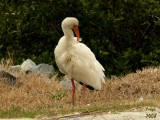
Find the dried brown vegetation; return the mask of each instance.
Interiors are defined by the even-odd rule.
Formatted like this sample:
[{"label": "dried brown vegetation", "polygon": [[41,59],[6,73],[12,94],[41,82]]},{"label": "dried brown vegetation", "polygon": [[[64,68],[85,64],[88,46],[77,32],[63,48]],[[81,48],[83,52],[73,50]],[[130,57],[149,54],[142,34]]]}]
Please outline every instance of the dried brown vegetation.
[{"label": "dried brown vegetation", "polygon": [[[85,105],[82,105],[81,101],[82,97],[82,87],[80,86],[76,88],[76,93],[75,104],[73,108],[71,100],[72,94],[72,90],[67,90],[69,91],[64,90],[62,85],[55,81],[55,75],[51,80],[50,84],[47,83],[35,73],[27,75],[21,74],[19,76],[23,84],[20,88],[9,86],[3,82],[5,79],[0,78],[0,106],[1,110],[7,110],[13,108],[31,109],[35,111],[38,107],[52,111],[56,114],[60,113],[62,114],[67,111],[67,113],[80,110],[82,111],[86,111],[89,109],[96,109],[96,107],[101,107],[100,109],[111,107],[114,103],[119,104],[124,104],[128,101],[135,102],[141,97],[147,100],[153,99],[157,101],[160,96],[160,68],[146,68],[141,71],[139,70],[135,73],[129,74],[121,78],[114,79],[114,80],[110,79],[106,79],[106,84],[103,85],[103,89],[100,91],[94,91],[86,90]],[[9,71],[7,63],[1,62],[2,66]]]}]

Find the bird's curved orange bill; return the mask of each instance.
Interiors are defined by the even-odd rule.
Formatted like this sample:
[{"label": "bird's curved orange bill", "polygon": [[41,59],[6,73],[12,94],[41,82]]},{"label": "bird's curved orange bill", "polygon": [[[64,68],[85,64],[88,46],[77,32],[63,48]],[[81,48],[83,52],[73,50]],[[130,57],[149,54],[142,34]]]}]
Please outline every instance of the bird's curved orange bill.
[{"label": "bird's curved orange bill", "polygon": [[79,42],[79,38],[80,38],[79,32],[78,25],[74,25],[73,28],[74,31],[77,38],[77,42]]}]

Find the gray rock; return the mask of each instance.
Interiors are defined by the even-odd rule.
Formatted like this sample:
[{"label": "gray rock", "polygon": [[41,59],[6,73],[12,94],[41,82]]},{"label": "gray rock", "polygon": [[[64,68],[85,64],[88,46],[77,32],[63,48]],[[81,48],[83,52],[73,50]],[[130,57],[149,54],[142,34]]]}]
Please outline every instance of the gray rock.
[{"label": "gray rock", "polygon": [[21,71],[21,66],[19,65],[15,65],[17,66],[11,66],[10,69],[12,72],[16,72],[20,73]]},{"label": "gray rock", "polygon": [[36,70],[36,65],[32,60],[28,59],[22,63],[21,66],[21,70],[23,71],[27,74],[30,72],[32,72]]},{"label": "gray rock", "polygon": [[52,83],[51,82],[51,81],[48,77],[42,76],[39,77],[43,78],[44,82],[48,84]]},{"label": "gray rock", "polygon": [[[72,84],[71,80],[70,80],[65,77],[63,77],[61,81],[60,79],[60,84],[62,84],[63,85],[65,90],[72,90]],[[78,87],[80,84],[78,82],[74,81],[75,87]]]},{"label": "gray rock", "polygon": [[53,66],[51,65],[46,64],[42,63],[43,64],[38,64],[40,65],[36,66],[36,71],[39,72],[40,75],[43,76],[52,77],[53,76],[55,71]]},{"label": "gray rock", "polygon": [[0,76],[1,78],[5,78],[6,79],[6,83],[10,85],[17,86],[15,87],[19,87],[23,84],[21,83],[19,78],[13,74],[15,72],[22,73],[23,75],[23,73],[27,74],[31,72],[38,72],[39,76],[43,78],[45,82],[49,84],[51,82],[49,78],[50,77],[52,77],[53,76],[55,71],[53,66],[52,65],[44,64],[45,63],[39,64],[37,67],[36,65],[32,60],[28,59],[21,64],[22,65],[11,66],[10,69],[12,73],[11,73],[3,69],[4,68],[0,66]]},{"label": "gray rock", "polygon": [[14,86],[19,88],[22,84],[22,82],[20,82],[19,78],[13,74],[5,70],[1,67],[0,68],[0,78],[7,80],[5,82],[5,83],[11,86]]}]

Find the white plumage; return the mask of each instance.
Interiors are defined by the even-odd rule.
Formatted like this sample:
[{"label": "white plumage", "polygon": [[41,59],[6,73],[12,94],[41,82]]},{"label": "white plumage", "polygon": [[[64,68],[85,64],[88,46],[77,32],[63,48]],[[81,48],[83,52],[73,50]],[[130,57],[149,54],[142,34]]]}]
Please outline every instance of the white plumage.
[{"label": "white plumage", "polygon": [[[84,44],[79,42],[79,31],[77,31],[78,29],[78,24],[79,24],[77,19],[72,17],[68,17],[62,21],[62,29],[64,33],[64,36],[60,39],[58,44],[55,49],[54,53],[55,55],[55,59],[58,67],[60,71],[66,75],[71,79],[73,78],[74,80],[78,82],[82,82],[83,84],[92,86],[94,89],[99,90],[101,89],[101,84],[106,82],[105,81],[104,78],[105,76],[103,71],[105,71],[102,65],[97,61],[95,56],[91,50]],[[76,36],[75,38],[72,29],[74,30],[76,35],[77,35],[77,39]],[[74,28],[76,25],[77,27],[76,26],[77,29],[75,30]]]}]

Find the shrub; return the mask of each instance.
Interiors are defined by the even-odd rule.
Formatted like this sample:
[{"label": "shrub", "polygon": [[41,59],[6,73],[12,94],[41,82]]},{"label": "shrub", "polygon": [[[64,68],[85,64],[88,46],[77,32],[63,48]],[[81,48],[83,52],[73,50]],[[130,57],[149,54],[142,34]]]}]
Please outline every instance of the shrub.
[{"label": "shrub", "polygon": [[53,51],[58,42],[58,41],[63,34],[61,28],[61,23],[64,18],[68,16],[73,16],[77,18],[80,22],[79,28],[81,37],[83,38],[83,42],[89,46],[96,55],[98,60],[102,63],[106,70],[106,75],[109,76],[112,74],[118,75],[127,73],[146,66],[159,65],[159,58],[160,52],[159,48],[160,44],[159,32],[160,20],[159,21],[160,13],[160,5],[158,0],[140,0],[135,2],[134,0],[94,0],[96,1],[82,0],[78,1],[72,0],[62,0],[58,1],[52,0],[47,1],[41,0],[38,1],[34,0],[31,1],[27,0],[2,0],[0,3],[0,58],[6,57],[8,52],[12,55],[14,60],[15,64],[17,64],[21,62],[25,59],[29,58],[33,60],[37,63],[44,62],[55,65],[54,59],[54,55]]}]

